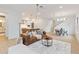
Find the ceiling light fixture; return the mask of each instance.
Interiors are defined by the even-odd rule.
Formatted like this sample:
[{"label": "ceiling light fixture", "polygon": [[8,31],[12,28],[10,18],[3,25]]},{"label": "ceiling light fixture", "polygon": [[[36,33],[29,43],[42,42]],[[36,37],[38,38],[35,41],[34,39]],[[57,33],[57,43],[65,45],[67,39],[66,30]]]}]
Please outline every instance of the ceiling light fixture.
[{"label": "ceiling light fixture", "polygon": [[64,6],[60,6],[58,7],[62,9],[63,7]]},{"label": "ceiling light fixture", "polygon": [[36,20],[38,20],[40,14],[39,10],[40,6],[39,4],[36,4]]}]

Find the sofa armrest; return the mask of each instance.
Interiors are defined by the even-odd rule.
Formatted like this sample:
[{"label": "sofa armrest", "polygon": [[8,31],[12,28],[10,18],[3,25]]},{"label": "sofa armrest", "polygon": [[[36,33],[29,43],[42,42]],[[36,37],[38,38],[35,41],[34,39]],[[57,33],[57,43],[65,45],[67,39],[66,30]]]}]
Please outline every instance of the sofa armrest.
[{"label": "sofa armrest", "polygon": [[42,35],[34,35],[38,38],[36,39],[41,39],[42,37]]}]

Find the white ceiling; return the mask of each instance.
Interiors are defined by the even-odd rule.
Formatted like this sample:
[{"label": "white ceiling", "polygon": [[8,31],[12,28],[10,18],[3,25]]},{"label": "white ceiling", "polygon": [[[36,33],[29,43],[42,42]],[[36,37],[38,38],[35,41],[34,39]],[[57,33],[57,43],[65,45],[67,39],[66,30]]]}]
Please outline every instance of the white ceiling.
[{"label": "white ceiling", "polygon": [[[53,16],[63,16],[71,14],[74,14],[79,12],[79,4],[63,4],[65,5],[61,4],[62,5],[58,4],[43,4],[45,5],[40,5],[44,7],[40,8],[38,13],[40,13],[39,16],[43,18],[49,18]],[[24,16],[27,16],[32,14],[33,17],[35,17],[37,12],[36,11],[36,5],[32,4],[1,4],[0,7],[0,12],[14,11],[15,12],[23,13]],[[59,8],[59,6],[63,6],[63,8]]]}]

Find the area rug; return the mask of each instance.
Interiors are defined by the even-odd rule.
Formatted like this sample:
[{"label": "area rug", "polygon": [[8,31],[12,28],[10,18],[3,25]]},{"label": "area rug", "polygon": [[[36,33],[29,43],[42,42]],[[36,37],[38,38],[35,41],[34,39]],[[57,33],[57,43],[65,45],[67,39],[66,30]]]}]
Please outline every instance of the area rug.
[{"label": "area rug", "polygon": [[41,40],[37,42],[28,46],[22,45],[24,44],[19,44],[15,46],[13,46],[8,49],[8,53],[11,54],[70,54],[71,52],[71,44],[69,43],[57,40],[53,40],[52,46],[48,47],[47,47],[43,45],[42,44]]}]

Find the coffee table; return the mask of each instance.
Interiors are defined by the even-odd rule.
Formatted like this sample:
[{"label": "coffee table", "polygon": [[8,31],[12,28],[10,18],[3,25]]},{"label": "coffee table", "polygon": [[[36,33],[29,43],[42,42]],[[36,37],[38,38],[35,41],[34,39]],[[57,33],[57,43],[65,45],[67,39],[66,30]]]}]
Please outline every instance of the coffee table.
[{"label": "coffee table", "polygon": [[52,46],[53,40],[54,39],[50,39],[46,38],[48,39],[42,39],[42,43],[43,45],[48,47],[51,46]]}]

